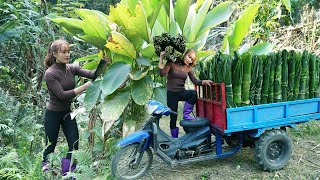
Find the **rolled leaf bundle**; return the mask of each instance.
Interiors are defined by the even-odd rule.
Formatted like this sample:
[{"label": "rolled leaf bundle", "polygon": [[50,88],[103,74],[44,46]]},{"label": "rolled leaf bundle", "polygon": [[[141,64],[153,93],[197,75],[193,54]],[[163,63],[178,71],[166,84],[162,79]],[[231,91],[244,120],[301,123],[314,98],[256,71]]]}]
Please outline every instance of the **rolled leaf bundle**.
[{"label": "rolled leaf bundle", "polygon": [[239,57],[240,56],[234,56],[232,69],[232,73],[233,93],[233,102],[236,107],[240,107],[241,105],[242,94],[241,90],[243,78],[243,63]]},{"label": "rolled leaf bundle", "polygon": [[282,91],[281,86],[282,69],[282,56],[281,52],[278,52],[276,55],[276,59],[275,64],[276,64],[275,68],[275,72],[274,87],[274,100],[275,104],[277,102],[281,102]]},{"label": "rolled leaf bundle", "polygon": [[299,95],[298,99],[300,99],[301,100],[306,98],[306,88],[308,76],[308,69],[309,71],[308,62],[309,59],[308,52],[305,50],[302,55],[301,62],[301,66],[302,68],[301,73],[300,84],[299,91]]},{"label": "rolled leaf bundle", "polygon": [[263,64],[263,78],[261,94],[261,103],[264,104],[268,103],[268,97],[270,86],[270,69],[272,61],[271,60],[271,56],[269,55],[270,56],[265,56],[262,58]]},{"label": "rolled leaf bundle", "polygon": [[251,77],[252,65],[252,54],[250,53],[244,53],[246,54],[242,55],[241,60],[243,63],[243,80],[241,88],[242,97],[241,98],[241,104],[244,106],[246,106],[250,104],[250,98],[249,100],[250,92]]},{"label": "rolled leaf bundle", "polygon": [[282,67],[281,74],[282,72],[281,81],[281,94],[282,102],[288,101],[287,100],[287,95],[288,89],[287,91],[288,85],[288,65],[287,60],[288,62],[288,56],[289,54],[287,50],[283,50],[282,53]]},{"label": "rolled leaf bundle", "polygon": [[288,99],[286,100],[291,101],[294,99],[294,92],[295,76],[295,63],[296,65],[295,57],[295,53],[292,49],[289,54],[288,63]]}]

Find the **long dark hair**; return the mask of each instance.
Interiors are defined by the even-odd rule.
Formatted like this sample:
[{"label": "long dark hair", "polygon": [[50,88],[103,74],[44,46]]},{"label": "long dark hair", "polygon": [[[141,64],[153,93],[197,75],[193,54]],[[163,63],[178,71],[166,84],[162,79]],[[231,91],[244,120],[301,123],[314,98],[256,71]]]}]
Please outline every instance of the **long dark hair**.
[{"label": "long dark hair", "polygon": [[44,60],[44,65],[47,69],[48,68],[56,62],[54,61],[56,61],[54,56],[53,53],[58,53],[60,50],[62,45],[66,44],[69,48],[69,46],[68,42],[62,39],[57,39],[59,40],[56,40],[51,43],[50,44],[48,48],[48,51]]}]

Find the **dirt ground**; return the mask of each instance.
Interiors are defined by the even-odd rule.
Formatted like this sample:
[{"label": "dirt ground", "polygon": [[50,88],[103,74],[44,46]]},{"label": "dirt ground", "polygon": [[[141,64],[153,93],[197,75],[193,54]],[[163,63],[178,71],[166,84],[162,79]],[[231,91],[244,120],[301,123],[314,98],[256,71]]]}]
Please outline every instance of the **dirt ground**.
[{"label": "dirt ground", "polygon": [[[195,163],[188,165],[181,166],[173,168],[159,158],[155,156],[151,168],[145,176],[140,179],[145,180],[149,180],[151,179],[160,180],[164,179],[169,180],[199,180],[232,179],[255,179],[259,180],[264,179],[278,179],[301,180],[307,179],[314,180],[320,180],[320,122],[313,121],[311,124],[303,125],[299,125],[300,131],[289,130],[288,133],[292,137],[294,145],[294,150],[291,158],[288,164],[281,170],[273,172],[268,172],[262,171],[255,161],[254,158],[254,151],[250,148],[244,148],[239,152],[233,156],[225,158]],[[161,125],[166,132],[169,132],[168,126],[169,120],[168,118],[162,120]],[[180,135],[184,132],[180,132]]]}]

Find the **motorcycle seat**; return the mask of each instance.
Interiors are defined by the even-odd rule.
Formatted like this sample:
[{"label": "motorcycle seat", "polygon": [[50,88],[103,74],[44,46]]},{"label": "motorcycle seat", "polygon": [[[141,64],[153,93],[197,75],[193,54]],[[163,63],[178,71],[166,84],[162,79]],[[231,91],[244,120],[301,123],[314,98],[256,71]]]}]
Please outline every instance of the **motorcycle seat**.
[{"label": "motorcycle seat", "polygon": [[209,126],[210,125],[210,121],[206,118],[202,117],[196,117],[196,120],[182,120],[180,121],[180,125],[185,128],[198,128],[206,126]]}]

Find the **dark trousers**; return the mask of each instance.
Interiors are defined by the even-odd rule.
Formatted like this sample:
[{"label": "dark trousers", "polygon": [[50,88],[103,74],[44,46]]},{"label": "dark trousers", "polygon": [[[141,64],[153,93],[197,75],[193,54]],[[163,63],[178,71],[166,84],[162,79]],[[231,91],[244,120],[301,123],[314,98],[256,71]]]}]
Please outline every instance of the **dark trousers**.
[{"label": "dark trousers", "polygon": [[[195,90],[185,90],[177,92],[167,91],[167,104],[169,108],[173,111],[177,112],[178,108],[178,102],[181,101],[185,101],[193,105],[196,103],[197,98],[197,94]],[[176,128],[177,115],[174,114],[170,114],[170,127],[171,129]]]},{"label": "dark trousers", "polygon": [[49,146],[47,143],[47,146],[43,154],[43,161],[47,161],[47,157],[52,151],[53,153],[56,146],[60,127],[61,124],[64,133],[66,137],[68,144],[68,152],[66,157],[67,159],[71,159],[71,155],[73,150],[78,150],[79,142],[78,144],[79,138],[79,134],[77,124],[75,119],[71,120],[70,115],[69,116],[70,111],[53,111],[46,109],[45,114],[44,126],[46,135],[49,141]]}]

